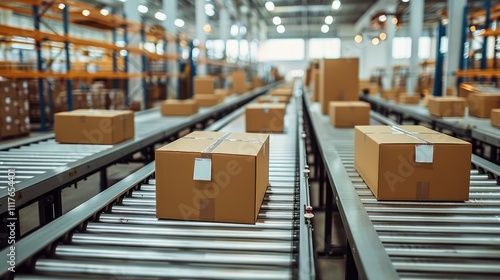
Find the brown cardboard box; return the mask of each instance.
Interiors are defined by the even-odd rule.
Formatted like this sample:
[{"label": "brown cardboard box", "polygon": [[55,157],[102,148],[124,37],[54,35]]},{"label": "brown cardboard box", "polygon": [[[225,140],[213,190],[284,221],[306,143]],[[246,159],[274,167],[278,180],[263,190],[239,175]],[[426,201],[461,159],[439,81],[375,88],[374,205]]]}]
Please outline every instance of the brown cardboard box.
[{"label": "brown cardboard box", "polygon": [[260,103],[280,103],[287,104],[289,100],[289,97],[285,96],[274,96],[266,95],[264,96],[259,96],[257,100],[259,104]]},{"label": "brown cardboard box", "polygon": [[214,106],[220,103],[224,100],[224,97],[220,95],[212,95],[202,94],[200,95],[194,95],[194,99],[198,104],[199,106],[204,107],[209,107]]},{"label": "brown cardboard box", "polygon": [[357,101],[359,98],[359,58],[343,58],[341,59],[325,59],[320,61],[320,88],[319,95],[321,106],[321,112],[324,114],[328,114],[330,101]]},{"label": "brown cardboard box", "polygon": [[226,97],[229,95],[230,95],[230,93],[228,89],[215,89],[214,92],[214,94],[219,95],[225,98]]},{"label": "brown cardboard box", "polygon": [[500,128],[500,109],[493,109],[491,112],[491,117],[490,122],[491,120],[491,125],[496,127]]},{"label": "brown cardboard box", "polygon": [[193,91],[194,95],[201,94],[214,94],[215,82],[215,77],[213,76],[196,76],[194,77],[193,86]]},{"label": "brown cardboard box", "polygon": [[247,104],[245,116],[246,122],[246,132],[284,132],[284,117],[286,109],[286,104],[257,103],[253,103],[248,105]]},{"label": "brown cardboard box", "polygon": [[235,71],[231,73],[232,81],[232,89],[234,93],[241,94],[246,92],[247,91],[246,84],[246,73],[243,71]]},{"label": "brown cardboard box", "polygon": [[155,156],[156,180],[156,214],[158,218],[168,219],[202,221],[228,222],[254,224],[257,218],[264,195],[268,185],[269,169],[269,135],[259,134],[212,132],[195,131],[184,137],[156,150]]},{"label": "brown cardboard box", "polygon": [[260,79],[258,75],[254,74],[252,78],[252,80],[254,88],[258,88],[264,86],[264,84],[262,80]]},{"label": "brown cardboard box", "polygon": [[471,84],[461,83],[459,89],[458,93],[458,97],[462,97],[467,98],[470,93],[472,93],[476,92],[476,90],[473,84]]},{"label": "brown cardboard box", "polygon": [[400,91],[401,90],[395,89],[391,89],[389,90],[382,90],[381,93],[381,97],[388,100],[392,100],[396,101],[399,99]]},{"label": "brown cardboard box", "polygon": [[429,95],[425,95],[423,99],[422,100],[422,106],[427,107],[428,107],[429,99],[433,98],[433,96]]},{"label": "brown cardboard box", "polygon": [[450,86],[446,88],[446,96],[456,96],[455,92],[456,90],[456,88],[452,86]]},{"label": "brown cardboard box", "polygon": [[492,108],[493,109],[500,108],[500,94],[491,93],[473,92],[468,95],[467,99],[467,103],[469,110],[469,115],[480,118],[490,118]]},{"label": "brown cardboard box", "polygon": [[278,89],[273,89],[269,91],[269,95],[272,96],[283,96],[287,98],[287,103],[289,102],[291,97],[293,96],[292,89],[284,88],[276,88]]},{"label": "brown cardboard box", "polygon": [[368,80],[360,80],[359,83],[359,88],[362,94],[374,95],[378,93],[379,92],[379,88],[377,84],[375,83],[373,83]]},{"label": "brown cardboard box", "polygon": [[333,126],[341,128],[351,128],[357,125],[370,125],[370,106],[368,103],[360,101],[331,101],[329,110],[330,120]]},{"label": "brown cardboard box", "polygon": [[398,103],[405,104],[419,104],[421,99],[420,98],[419,94],[418,93],[415,95],[411,95],[403,94],[399,95]]},{"label": "brown cardboard box", "polygon": [[3,138],[15,136],[19,134],[19,129],[18,125],[10,124],[3,124],[2,122],[0,129],[0,138]]},{"label": "brown cardboard box", "polygon": [[127,110],[120,111],[100,110],[75,110],[68,112],[63,112],[55,114],[55,119],[54,128],[56,141],[63,143],[107,144],[115,144],[134,137],[134,115],[133,111]]},{"label": "brown cardboard box", "polygon": [[194,100],[181,100],[169,99],[161,102],[161,114],[164,116],[188,116],[198,113],[198,103]]},{"label": "brown cardboard box", "polygon": [[428,104],[429,114],[440,117],[463,117],[465,113],[466,99],[459,97],[432,97],[428,99]]},{"label": "brown cardboard box", "polygon": [[469,197],[470,169],[472,148],[470,143],[432,130],[421,126],[400,126],[396,128],[387,126],[355,126],[355,154],[354,163],[356,169],[378,200],[406,200],[429,201],[467,201]]},{"label": "brown cardboard box", "polygon": [[312,80],[312,93],[313,91],[312,97],[312,101],[315,102],[319,102],[320,98],[319,99],[320,83],[320,73],[318,69],[313,69]]}]

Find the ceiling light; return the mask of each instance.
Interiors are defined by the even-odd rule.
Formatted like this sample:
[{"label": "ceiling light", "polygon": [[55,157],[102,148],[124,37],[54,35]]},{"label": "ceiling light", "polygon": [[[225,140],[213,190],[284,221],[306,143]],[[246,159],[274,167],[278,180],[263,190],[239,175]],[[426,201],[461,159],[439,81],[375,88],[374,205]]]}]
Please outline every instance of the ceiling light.
[{"label": "ceiling light", "polygon": [[215,8],[213,4],[207,3],[209,4],[205,4],[205,13],[209,16],[214,16],[215,14]]},{"label": "ceiling light", "polygon": [[121,2],[126,2],[126,0],[118,0]]},{"label": "ceiling light", "polygon": [[325,19],[325,24],[329,25],[333,23],[334,20],[333,16],[329,15],[330,16],[326,16]]},{"label": "ceiling light", "polygon": [[279,25],[279,27],[278,25],[276,29],[277,31],[277,32],[281,34],[285,32],[285,27],[283,25]]},{"label": "ceiling light", "polygon": [[108,14],[110,13],[109,10],[103,8],[103,9],[100,10],[100,14],[104,16],[110,15]]},{"label": "ceiling light", "polygon": [[354,39],[356,43],[361,43],[363,39],[362,35],[358,34],[359,35],[356,35]]},{"label": "ceiling light", "polygon": [[120,52],[119,52],[122,57],[124,57],[128,55],[128,51],[126,50],[120,50]]},{"label": "ceiling light", "polygon": [[137,8],[140,13],[147,13],[148,11],[148,7],[144,5],[138,5],[138,6]]},{"label": "ceiling light", "polygon": [[245,35],[247,33],[247,29],[246,26],[242,26],[239,28],[239,32],[241,35]]},{"label": "ceiling light", "polygon": [[184,26],[185,24],[185,22],[181,19],[176,19],[174,22],[175,26],[179,27],[180,28]]},{"label": "ceiling light", "polygon": [[268,0],[265,4],[266,9],[269,11],[273,11],[275,8],[275,6],[273,2],[269,1]]},{"label": "ceiling light", "polygon": [[239,31],[239,27],[235,24],[231,26],[230,33],[233,37],[238,35]]},{"label": "ceiling light", "polygon": [[325,24],[323,26],[322,24],[321,31],[323,33],[327,33],[329,30],[329,26]]},{"label": "ceiling light", "polygon": [[334,0],[332,3],[331,7],[333,8],[331,9],[338,10],[339,10],[341,6],[341,4],[340,0]]},{"label": "ceiling light", "polygon": [[209,24],[205,24],[203,27],[203,29],[206,33],[210,33],[212,29],[212,28]]},{"label": "ceiling light", "polygon": [[82,13],[82,15],[86,16],[86,17],[90,15],[90,11],[88,10],[83,10]]},{"label": "ceiling light", "polygon": [[387,16],[385,15],[380,15],[378,18],[379,21],[381,22],[385,22],[387,20]]},{"label": "ceiling light", "polygon": [[470,25],[470,31],[472,32],[476,31],[476,26],[472,25],[471,27]]},{"label": "ceiling light", "polygon": [[159,11],[155,13],[155,18],[159,20],[163,21],[167,19],[167,15],[162,12]]},{"label": "ceiling light", "polygon": [[398,19],[394,17],[394,19],[393,17],[391,21],[395,26],[398,22]]},{"label": "ceiling light", "polygon": [[448,23],[448,19],[447,18],[443,18],[441,21],[442,25],[447,25]]},{"label": "ceiling light", "polygon": [[273,19],[273,23],[276,25],[280,25],[282,22],[280,17],[279,16],[275,16]]},{"label": "ceiling light", "polygon": [[58,5],[58,8],[62,10],[63,9],[65,8],[65,4],[61,3]]},{"label": "ceiling light", "polygon": [[410,1],[408,0],[402,0],[402,2],[406,2],[405,3]]},{"label": "ceiling light", "polygon": [[386,39],[387,37],[386,33],[382,32],[382,34],[381,32],[379,36],[380,40],[382,40],[382,41]]},{"label": "ceiling light", "polygon": [[381,42],[380,41],[378,38],[373,38],[372,40],[372,44],[376,46],[377,45]]}]

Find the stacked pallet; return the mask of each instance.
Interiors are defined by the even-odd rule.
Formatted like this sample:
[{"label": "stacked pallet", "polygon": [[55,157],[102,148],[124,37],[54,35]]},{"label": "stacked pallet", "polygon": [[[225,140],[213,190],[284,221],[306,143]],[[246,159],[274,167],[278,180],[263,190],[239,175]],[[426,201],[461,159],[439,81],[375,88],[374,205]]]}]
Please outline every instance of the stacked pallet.
[{"label": "stacked pallet", "polygon": [[0,81],[0,139],[14,137],[29,134],[30,128],[28,93],[28,86],[25,82],[8,80]]}]

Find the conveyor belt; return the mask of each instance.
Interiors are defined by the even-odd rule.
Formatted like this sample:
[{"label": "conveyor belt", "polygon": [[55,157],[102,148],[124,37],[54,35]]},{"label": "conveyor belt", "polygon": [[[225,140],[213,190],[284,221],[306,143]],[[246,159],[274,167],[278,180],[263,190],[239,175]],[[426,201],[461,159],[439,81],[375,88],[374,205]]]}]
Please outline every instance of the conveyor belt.
[{"label": "conveyor belt", "polygon": [[[305,168],[304,143],[296,112],[301,106],[294,101],[288,107],[286,117],[286,133],[270,135],[270,184],[255,225],[164,220],[158,220],[155,215],[155,181],[152,177],[154,165],[150,164],[73,210],[19,242],[16,247],[20,273],[15,273],[15,279],[54,279],[58,277],[76,279],[123,279],[157,279],[161,278],[208,279],[314,279],[311,231],[309,223],[303,219],[303,206],[308,205],[307,182],[307,172],[298,172]],[[244,116],[239,116],[221,130],[237,132],[244,128]],[[46,252],[40,256],[34,254],[42,250]],[[63,241],[57,242],[61,236]]]},{"label": "conveyor belt", "polygon": [[55,142],[53,134],[33,138],[35,142],[23,140],[19,141],[19,145],[12,143],[5,145],[0,145],[0,214],[7,212],[7,177],[8,169],[15,169],[16,176],[15,185],[17,194],[16,201],[16,209],[35,201],[44,195],[80,180],[138,151],[146,151],[152,161],[153,144],[165,141],[185,129],[195,129],[197,125],[207,126],[209,120],[215,120],[246,103],[275,85],[274,84],[239,96],[229,96],[222,104],[209,108],[202,108],[198,114],[188,117],[162,117],[158,109],[154,109],[143,112],[136,113],[135,120],[135,138],[115,145],[88,145],[62,144]]},{"label": "conveyor belt", "polygon": [[354,129],[334,129],[328,118],[320,113],[318,104],[312,104],[306,99],[309,108],[308,112],[333,190],[334,198],[337,203],[346,231],[351,252],[361,278],[382,279],[402,278],[407,279],[498,279],[500,275],[500,229],[499,225],[500,203],[500,184],[492,175],[500,176],[500,167],[473,156],[473,166],[470,177],[470,200],[465,202],[433,202],[377,201],[367,186],[354,168]]}]

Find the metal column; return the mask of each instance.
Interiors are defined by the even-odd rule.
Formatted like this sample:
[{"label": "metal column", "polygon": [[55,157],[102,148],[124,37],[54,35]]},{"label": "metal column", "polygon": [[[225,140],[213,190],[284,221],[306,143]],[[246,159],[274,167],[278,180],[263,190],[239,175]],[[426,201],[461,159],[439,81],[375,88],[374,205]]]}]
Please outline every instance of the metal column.
[{"label": "metal column", "polygon": [[[43,78],[38,78],[39,105],[40,115],[40,131],[47,131],[46,121],[45,110],[44,87]],[[43,70],[43,62],[41,50],[41,42],[37,40],[35,44],[36,53],[37,57],[37,70],[40,74]],[[33,15],[34,27],[35,31],[39,31],[40,29],[39,7],[37,5],[33,5]]]},{"label": "metal column", "polygon": [[[67,95],[68,111],[73,111],[72,87],[73,89],[72,80],[69,78],[66,79]],[[69,32],[68,15],[68,6],[66,5],[63,10],[63,24],[64,36],[68,36]],[[66,59],[66,72],[69,74],[71,70],[70,52],[69,47],[69,42],[66,40],[64,43]]]},{"label": "metal column", "polygon": [[436,52],[436,60],[435,69],[434,84],[433,95],[436,96],[442,96],[442,89],[443,69],[443,64],[444,56],[442,52],[441,51],[441,42],[442,38],[446,33],[446,29],[444,25],[439,20],[437,29]]}]

